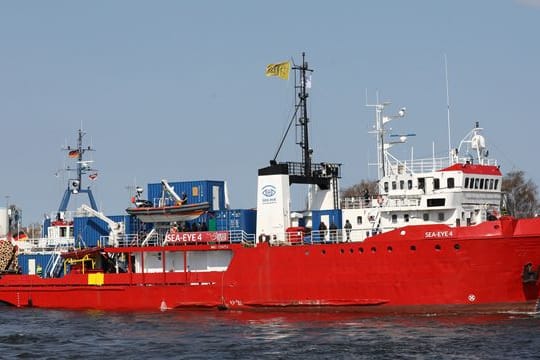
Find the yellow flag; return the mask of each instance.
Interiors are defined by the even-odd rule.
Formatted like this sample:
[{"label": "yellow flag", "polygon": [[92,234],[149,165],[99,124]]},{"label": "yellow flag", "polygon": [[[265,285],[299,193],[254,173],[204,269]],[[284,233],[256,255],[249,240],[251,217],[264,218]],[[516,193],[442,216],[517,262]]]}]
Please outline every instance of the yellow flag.
[{"label": "yellow flag", "polygon": [[281,63],[267,65],[265,74],[267,75],[265,76],[277,76],[282,79],[287,80],[288,80],[289,76],[290,68],[290,62],[286,61]]}]

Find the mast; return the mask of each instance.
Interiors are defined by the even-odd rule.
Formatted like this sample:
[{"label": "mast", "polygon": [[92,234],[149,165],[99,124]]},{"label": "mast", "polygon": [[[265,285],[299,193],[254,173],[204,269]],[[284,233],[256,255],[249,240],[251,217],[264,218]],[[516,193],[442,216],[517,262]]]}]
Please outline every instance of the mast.
[{"label": "mast", "polygon": [[97,206],[90,188],[89,186],[85,189],[82,188],[82,175],[87,173],[96,171],[97,170],[91,167],[92,160],[84,160],[84,153],[88,151],[96,151],[89,146],[85,147],[83,145],[83,138],[86,134],[81,128],[78,130],[77,147],[68,146],[62,149],[63,150],[68,152],[68,157],[76,159],[77,166],[75,168],[68,166],[66,167],[65,171],[71,172],[75,172],[75,177],[69,179],[68,184],[58,210],[60,212],[66,211],[68,206],[71,194],[87,193],[90,203],[92,209],[98,211]]},{"label": "mast", "polygon": [[377,156],[378,178],[380,179],[388,175],[389,171],[388,167],[389,167],[387,156],[387,149],[393,145],[399,143],[404,143],[408,136],[415,136],[415,134],[407,134],[389,135],[399,137],[399,141],[389,142],[385,141],[385,135],[387,131],[385,128],[385,124],[395,119],[404,117],[406,112],[406,108],[402,107],[397,114],[391,116],[383,115],[385,107],[391,104],[390,102],[386,102],[380,103],[377,96],[377,104],[366,104],[366,107],[371,107],[375,109],[375,129],[369,132],[376,134],[377,144]]},{"label": "mast", "polygon": [[309,130],[308,125],[309,121],[307,107],[307,99],[309,95],[307,91],[307,86],[308,76],[307,72],[311,73],[313,70],[308,68],[308,64],[305,59],[305,52],[302,52],[302,64],[298,66],[297,65],[293,66],[293,70],[298,70],[300,75],[300,85],[296,87],[299,88],[298,99],[299,97],[299,102],[298,106],[300,110],[300,116],[298,120],[302,135],[300,143],[299,143],[302,150],[302,159],[304,174],[306,176],[311,176],[311,159],[312,151],[309,146]]}]

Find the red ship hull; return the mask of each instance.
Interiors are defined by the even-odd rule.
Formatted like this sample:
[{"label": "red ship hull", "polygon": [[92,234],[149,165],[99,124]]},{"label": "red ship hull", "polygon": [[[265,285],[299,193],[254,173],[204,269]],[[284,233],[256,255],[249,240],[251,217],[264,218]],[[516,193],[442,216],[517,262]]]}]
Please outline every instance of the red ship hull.
[{"label": "red ship hull", "polygon": [[407,227],[375,236],[363,242],[331,244],[272,246],[265,243],[250,248],[239,244],[206,244],[157,247],[107,248],[107,252],[141,253],[151,251],[174,253],[229,251],[233,254],[230,263],[225,271],[194,272],[187,270],[171,272],[103,274],[103,285],[89,285],[89,274],[68,274],[61,278],[45,279],[32,275],[3,275],[0,281],[0,301],[19,307],[30,306],[49,308],[116,310],[153,310],[161,308],[200,307],[233,308],[346,306],[366,310],[404,308],[425,310],[433,308],[477,308],[535,310],[539,296],[539,281],[523,281],[524,267],[529,263],[536,267],[540,264],[540,219],[513,220],[509,218],[488,222],[472,227],[452,228],[440,225]]}]

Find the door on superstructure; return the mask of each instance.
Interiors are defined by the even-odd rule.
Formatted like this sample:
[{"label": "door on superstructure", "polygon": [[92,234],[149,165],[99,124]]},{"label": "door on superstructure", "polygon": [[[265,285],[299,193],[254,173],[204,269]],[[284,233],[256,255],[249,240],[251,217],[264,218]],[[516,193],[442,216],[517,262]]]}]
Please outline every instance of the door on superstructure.
[{"label": "door on superstructure", "polygon": [[212,186],[212,207],[214,211],[216,210],[220,210],[220,187],[218,186]]}]

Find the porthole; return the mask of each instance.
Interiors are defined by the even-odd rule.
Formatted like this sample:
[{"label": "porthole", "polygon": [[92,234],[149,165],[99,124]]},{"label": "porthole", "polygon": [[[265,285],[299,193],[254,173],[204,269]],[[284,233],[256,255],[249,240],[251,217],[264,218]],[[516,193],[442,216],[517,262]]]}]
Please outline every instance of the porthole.
[{"label": "porthole", "polygon": [[387,249],[387,250],[390,254],[393,250],[392,246],[388,246]]},{"label": "porthole", "polygon": [[354,253],[354,249],[352,248],[350,248],[349,251],[352,255]]},{"label": "porthole", "polygon": [[364,251],[364,250],[361,246],[358,250],[360,254],[361,252],[361,255]]},{"label": "porthole", "polygon": [[438,251],[442,250],[441,249],[441,248],[440,244],[436,244],[435,246],[435,250]]},{"label": "porthole", "polygon": [[376,253],[377,249],[376,251],[376,247],[372,247],[371,250],[372,253]]},{"label": "porthole", "polygon": [[455,251],[460,250],[460,245],[456,243],[454,246],[454,249],[457,250]]},{"label": "porthole", "polygon": [[416,246],[415,245],[411,245],[410,248],[411,251],[416,251]]},{"label": "porthole", "polygon": [[340,253],[343,254],[344,253],[344,249],[340,249]]},{"label": "porthole", "polygon": [[321,252],[324,256],[326,254],[326,250],[323,249]]}]

